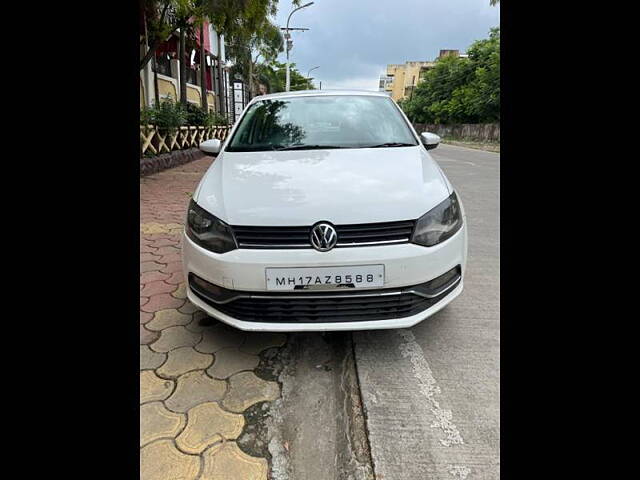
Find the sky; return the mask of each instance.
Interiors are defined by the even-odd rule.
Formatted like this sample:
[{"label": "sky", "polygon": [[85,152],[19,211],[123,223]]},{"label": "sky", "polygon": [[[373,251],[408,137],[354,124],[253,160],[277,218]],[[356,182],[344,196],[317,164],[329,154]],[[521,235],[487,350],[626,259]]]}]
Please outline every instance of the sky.
[{"label": "sky", "polygon": [[[311,28],[303,32],[292,32],[293,47],[290,53],[290,60],[303,75],[307,75],[308,70],[316,66],[321,67],[311,72],[316,88],[321,80],[323,89],[352,88],[378,91],[379,76],[386,71],[386,65],[411,61],[432,61],[437,57],[440,49],[457,49],[464,53],[473,41],[489,37],[489,29],[499,25],[500,8],[489,6],[489,0],[314,0],[314,4],[295,12],[291,17],[289,26]],[[286,26],[287,17],[293,8],[290,0],[279,0],[278,12],[274,22],[281,27]],[[285,63],[287,57],[283,51],[278,60]],[[309,0],[301,0],[302,5]]]}]

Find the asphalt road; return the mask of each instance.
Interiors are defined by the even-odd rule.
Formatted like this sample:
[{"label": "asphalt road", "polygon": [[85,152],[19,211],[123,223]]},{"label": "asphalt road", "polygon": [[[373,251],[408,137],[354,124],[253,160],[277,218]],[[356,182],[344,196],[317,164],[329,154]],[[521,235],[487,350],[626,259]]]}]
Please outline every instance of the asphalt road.
[{"label": "asphalt road", "polygon": [[354,332],[355,356],[374,471],[377,480],[402,480],[451,479],[470,480],[499,478],[499,428],[500,288],[499,222],[500,214],[499,192],[500,154],[442,144],[432,152],[458,193],[465,207],[469,232],[469,252],[464,292],[445,309],[411,329],[362,332]]}]

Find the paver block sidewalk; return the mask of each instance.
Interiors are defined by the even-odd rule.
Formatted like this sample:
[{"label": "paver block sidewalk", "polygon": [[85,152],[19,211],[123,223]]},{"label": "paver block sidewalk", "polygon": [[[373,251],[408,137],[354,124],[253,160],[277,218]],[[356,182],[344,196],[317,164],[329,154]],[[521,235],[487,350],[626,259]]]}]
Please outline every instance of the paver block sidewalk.
[{"label": "paver block sidewalk", "polygon": [[140,179],[140,385],[141,391],[140,446],[141,480],[198,479],[267,480],[269,468],[267,459],[254,457],[243,451],[235,441],[245,428],[244,410],[259,401],[274,400],[280,395],[279,384],[259,378],[252,370],[259,364],[259,353],[266,348],[285,345],[286,335],[247,333],[229,327],[209,318],[187,301],[180,254],[181,234],[189,200],[202,176],[213,161],[210,157],[205,158]]}]

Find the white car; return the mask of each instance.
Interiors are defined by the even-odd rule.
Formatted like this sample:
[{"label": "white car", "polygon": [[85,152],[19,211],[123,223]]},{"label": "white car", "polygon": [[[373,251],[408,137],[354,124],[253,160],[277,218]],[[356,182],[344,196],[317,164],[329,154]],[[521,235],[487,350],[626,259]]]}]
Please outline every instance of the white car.
[{"label": "white car", "polygon": [[438,146],[439,136],[426,132],[419,136],[395,102],[383,92],[318,90],[265,95],[253,98],[223,144],[214,138],[199,145],[205,153],[217,156],[194,193],[188,209],[182,249],[188,300],[211,316],[245,331],[325,331],[379,329],[411,327],[441,309],[462,292],[467,250],[466,220],[459,196],[427,150]]}]

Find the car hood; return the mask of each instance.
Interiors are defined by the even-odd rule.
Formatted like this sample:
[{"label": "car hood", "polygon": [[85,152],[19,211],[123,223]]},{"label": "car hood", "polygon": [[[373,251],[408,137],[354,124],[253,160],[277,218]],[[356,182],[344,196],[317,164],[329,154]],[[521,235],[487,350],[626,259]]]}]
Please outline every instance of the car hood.
[{"label": "car hood", "polygon": [[338,224],[370,223],[416,219],[440,203],[450,194],[443,173],[426,151],[419,147],[397,147],[372,149],[346,149],[272,152],[223,152],[214,162],[202,180],[194,196],[197,203],[203,208],[229,224],[261,226],[270,225],[311,225],[319,221],[327,221]]}]

